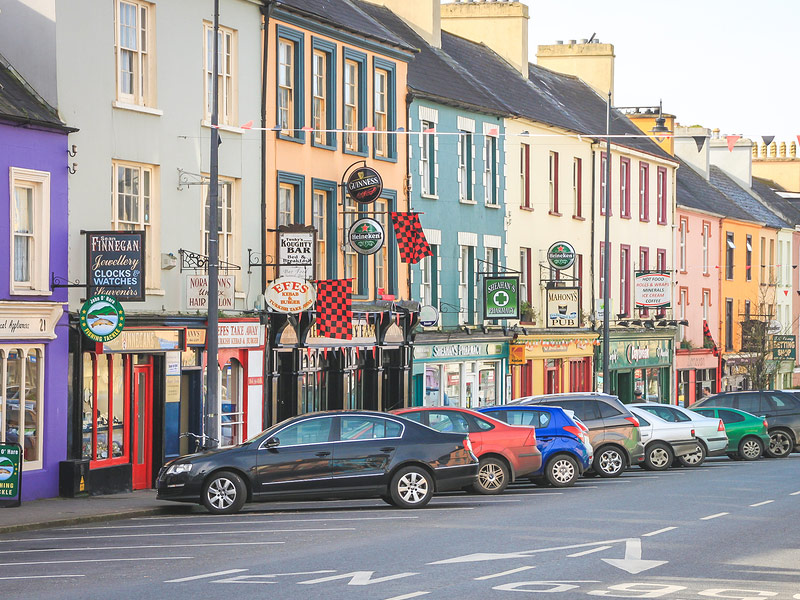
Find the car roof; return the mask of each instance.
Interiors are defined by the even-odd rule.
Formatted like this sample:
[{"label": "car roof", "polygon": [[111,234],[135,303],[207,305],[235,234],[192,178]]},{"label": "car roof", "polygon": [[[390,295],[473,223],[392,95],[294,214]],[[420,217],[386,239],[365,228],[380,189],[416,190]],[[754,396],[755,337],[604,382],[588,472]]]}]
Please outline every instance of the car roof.
[{"label": "car roof", "polygon": [[449,411],[469,413],[476,413],[476,410],[462,407],[448,406],[418,406],[414,407],[408,407],[397,409],[390,411],[391,414],[401,415],[401,414],[413,411]]}]

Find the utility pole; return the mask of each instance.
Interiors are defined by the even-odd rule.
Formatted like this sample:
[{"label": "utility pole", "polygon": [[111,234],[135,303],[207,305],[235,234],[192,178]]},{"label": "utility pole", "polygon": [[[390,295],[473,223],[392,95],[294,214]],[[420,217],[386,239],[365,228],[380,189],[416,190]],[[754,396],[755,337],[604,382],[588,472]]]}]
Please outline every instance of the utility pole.
[{"label": "utility pole", "polygon": [[603,393],[611,394],[611,386],[609,365],[610,333],[610,263],[610,207],[611,159],[610,125],[611,113],[611,94],[609,90],[607,103],[606,144],[606,156],[605,187],[604,199],[600,202],[605,202],[604,245],[602,273],[604,273],[603,290],[603,298],[604,302],[603,319],[602,366],[603,374]]},{"label": "utility pole", "polygon": [[[210,149],[210,168],[209,201],[210,205],[208,225],[208,280],[207,354],[206,358],[207,370],[206,435],[219,441],[218,347],[218,280],[219,266],[218,237],[218,154],[219,140],[218,117],[218,93],[219,13],[219,0],[214,0],[213,43],[212,93]],[[218,442],[209,441],[208,445],[214,447]]]}]

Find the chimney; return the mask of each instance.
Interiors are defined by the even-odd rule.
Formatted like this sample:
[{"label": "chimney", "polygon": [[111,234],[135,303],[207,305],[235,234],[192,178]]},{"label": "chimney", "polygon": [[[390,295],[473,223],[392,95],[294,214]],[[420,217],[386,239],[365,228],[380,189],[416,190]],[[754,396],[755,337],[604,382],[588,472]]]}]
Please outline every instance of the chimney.
[{"label": "chimney", "polygon": [[529,17],[528,6],[516,1],[496,1],[479,0],[446,4],[441,5],[441,25],[446,31],[476,42],[485,44],[508,62],[527,79],[528,75],[528,21]]},{"label": "chimney", "polygon": [[573,39],[567,44],[559,42],[552,45],[539,45],[537,53],[537,64],[554,71],[577,76],[604,97],[611,91],[613,103],[614,73],[614,46],[592,38],[591,41],[576,43]]},{"label": "chimney", "polygon": [[[674,130],[674,145],[675,155],[690,165],[707,180],[710,178],[710,147],[711,141],[710,137],[711,133],[709,129],[700,126],[688,127],[676,126]],[[694,137],[705,137],[702,148],[699,151]]]},{"label": "chimney", "polygon": [[368,2],[388,8],[405,22],[430,45],[439,48],[441,47],[441,31],[440,0],[415,0],[411,2],[407,0],[365,0]]},{"label": "chimney", "polygon": [[717,166],[748,190],[752,185],[752,140],[742,137],[734,144],[733,149],[729,150],[726,135],[719,135],[719,130],[714,129],[718,136],[709,141],[710,150],[709,155],[710,164]]}]

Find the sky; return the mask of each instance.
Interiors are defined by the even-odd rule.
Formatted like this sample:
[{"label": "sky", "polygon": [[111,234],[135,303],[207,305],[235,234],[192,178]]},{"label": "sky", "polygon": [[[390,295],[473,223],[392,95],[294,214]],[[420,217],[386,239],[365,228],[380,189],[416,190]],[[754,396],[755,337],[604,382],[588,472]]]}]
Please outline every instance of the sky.
[{"label": "sky", "polygon": [[593,32],[602,43],[613,43],[616,57],[614,103],[620,106],[655,106],[662,99],[664,112],[674,114],[681,125],[700,125],[721,130],[721,134],[739,134],[758,141],[765,135],[775,135],[777,141],[795,141],[800,133],[800,0],[604,0],[523,0],[529,7],[529,59],[535,63],[537,45],[592,37]]}]

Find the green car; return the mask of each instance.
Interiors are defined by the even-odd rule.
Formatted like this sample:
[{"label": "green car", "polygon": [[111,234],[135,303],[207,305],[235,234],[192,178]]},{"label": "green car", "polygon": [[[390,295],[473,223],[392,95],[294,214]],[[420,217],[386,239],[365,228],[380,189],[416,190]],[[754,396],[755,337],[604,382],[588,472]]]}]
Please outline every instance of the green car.
[{"label": "green car", "polygon": [[762,457],[765,447],[769,447],[770,439],[768,432],[767,419],[740,410],[729,408],[709,408],[691,409],[704,416],[721,419],[724,423],[729,442],[726,452],[729,458],[736,460],[756,460]]}]

